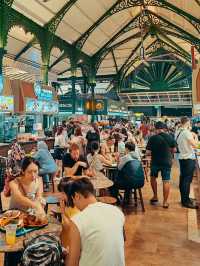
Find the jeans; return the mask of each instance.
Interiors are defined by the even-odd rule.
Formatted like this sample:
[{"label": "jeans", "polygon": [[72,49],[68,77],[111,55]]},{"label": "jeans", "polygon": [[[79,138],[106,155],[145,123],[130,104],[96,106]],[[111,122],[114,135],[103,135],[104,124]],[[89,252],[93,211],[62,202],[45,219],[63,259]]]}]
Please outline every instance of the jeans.
[{"label": "jeans", "polygon": [[190,192],[190,185],[192,181],[195,168],[195,160],[189,159],[181,159],[179,160],[180,164],[180,182],[179,189],[180,187],[181,200],[182,204],[186,204],[190,202],[189,196]]}]

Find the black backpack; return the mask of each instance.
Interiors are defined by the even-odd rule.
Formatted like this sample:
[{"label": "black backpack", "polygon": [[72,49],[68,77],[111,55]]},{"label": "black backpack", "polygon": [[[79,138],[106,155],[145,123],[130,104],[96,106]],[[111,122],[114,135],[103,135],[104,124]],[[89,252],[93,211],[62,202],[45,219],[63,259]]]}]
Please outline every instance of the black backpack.
[{"label": "black backpack", "polygon": [[24,244],[25,248],[23,253],[21,262],[21,266],[64,266],[64,262],[62,252],[62,248],[58,239],[55,235],[47,234],[43,234],[45,235],[39,235],[29,240]]}]

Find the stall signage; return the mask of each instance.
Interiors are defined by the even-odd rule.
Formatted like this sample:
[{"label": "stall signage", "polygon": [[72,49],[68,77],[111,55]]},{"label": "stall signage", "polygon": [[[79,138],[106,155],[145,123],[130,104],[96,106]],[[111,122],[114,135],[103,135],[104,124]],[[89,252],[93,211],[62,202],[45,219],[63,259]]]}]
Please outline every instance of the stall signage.
[{"label": "stall signage", "polygon": [[26,112],[29,113],[47,113],[51,114],[58,113],[58,102],[54,101],[52,101],[48,102],[39,100],[31,99],[27,99],[26,102]]},{"label": "stall signage", "polygon": [[53,92],[51,90],[47,90],[42,88],[40,83],[39,82],[35,82],[34,85],[34,92],[36,96],[39,100],[47,100],[45,101],[52,100],[53,98]]},{"label": "stall signage", "polygon": [[14,101],[13,96],[0,96],[0,112],[13,112],[14,110]]},{"label": "stall signage", "polygon": [[85,99],[84,107],[85,113],[88,114],[102,115],[106,115],[107,113],[107,100],[105,99],[95,99],[93,102],[91,99],[87,99],[86,101]]},{"label": "stall signage", "polygon": [[[59,111],[62,112],[72,112],[72,99],[67,97],[60,97],[59,100]],[[79,111],[80,108],[82,111],[82,99],[76,99],[76,111]]]}]

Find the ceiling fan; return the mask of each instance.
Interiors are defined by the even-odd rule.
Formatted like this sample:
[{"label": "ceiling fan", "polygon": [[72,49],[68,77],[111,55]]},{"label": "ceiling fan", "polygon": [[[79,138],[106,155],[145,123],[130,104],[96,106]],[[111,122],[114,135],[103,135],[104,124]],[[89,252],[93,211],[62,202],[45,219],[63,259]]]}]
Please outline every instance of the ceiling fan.
[{"label": "ceiling fan", "polygon": [[[151,26],[147,28],[145,23],[141,22],[140,24],[141,36],[141,44],[139,53],[141,61],[144,62],[177,62],[178,60],[174,58],[164,58],[167,56],[173,56],[173,54],[171,53],[167,53],[155,56],[146,57],[144,43],[144,35],[147,31],[147,29],[151,33],[152,37],[153,37],[156,31],[156,29],[154,26],[150,25]],[[147,10],[145,5],[143,8],[141,6],[141,18],[147,16],[146,13]],[[152,30],[152,34],[151,32],[151,28]],[[141,20],[142,22],[142,19]]]}]

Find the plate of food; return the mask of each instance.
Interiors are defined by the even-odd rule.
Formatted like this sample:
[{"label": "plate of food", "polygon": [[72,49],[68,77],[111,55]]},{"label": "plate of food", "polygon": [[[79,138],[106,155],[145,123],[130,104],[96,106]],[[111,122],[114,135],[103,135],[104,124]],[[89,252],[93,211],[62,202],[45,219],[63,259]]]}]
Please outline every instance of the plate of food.
[{"label": "plate of food", "polygon": [[4,231],[6,226],[9,224],[17,224],[17,229],[19,229],[23,227],[24,226],[23,222],[23,218],[20,212],[19,217],[17,213],[15,215],[14,212],[12,216],[10,212],[8,213],[10,214],[5,214],[5,217],[3,213],[3,216],[1,216],[0,221],[0,229]]},{"label": "plate of food", "polygon": [[9,210],[7,211],[2,214],[2,218],[6,218],[4,219],[8,218],[6,219],[12,219],[10,220],[18,218],[20,216],[21,212],[18,210]]},{"label": "plate of food", "polygon": [[48,225],[48,221],[47,217],[46,217],[42,219],[37,219],[37,217],[33,215],[27,214],[28,215],[24,215],[23,219],[24,227],[29,227],[27,228],[34,227],[43,227],[47,225]]}]

